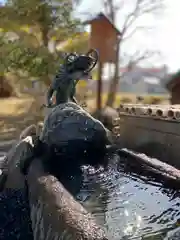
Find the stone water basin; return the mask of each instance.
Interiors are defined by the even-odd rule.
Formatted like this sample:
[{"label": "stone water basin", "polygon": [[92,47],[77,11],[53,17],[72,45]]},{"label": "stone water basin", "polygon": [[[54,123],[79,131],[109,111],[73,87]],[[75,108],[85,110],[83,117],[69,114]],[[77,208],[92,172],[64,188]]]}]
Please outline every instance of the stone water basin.
[{"label": "stone water basin", "polygon": [[132,164],[126,159],[120,158],[116,163],[111,165],[108,170],[104,171],[103,169],[96,171],[90,167],[84,168],[84,183],[78,196],[78,198],[88,210],[92,212],[97,217],[98,221],[106,230],[110,239],[116,240],[125,239],[139,239],[137,240],[162,239],[166,240],[175,239],[180,239],[179,220],[180,222],[180,193],[178,189],[171,190],[163,181],[159,181],[158,177],[149,172],[144,168],[137,168],[136,164]]},{"label": "stone water basin", "polygon": [[[114,160],[107,170],[101,169],[96,170],[88,166],[83,167],[84,177],[83,184],[77,198],[84,206],[96,216],[98,222],[105,228],[110,239],[115,240],[126,239],[151,240],[149,239],[158,240],[163,239],[167,240],[174,239],[180,239],[180,231],[178,235],[178,230],[180,222],[180,190],[173,190],[165,186],[163,182],[159,182],[156,177],[146,171],[146,169],[141,168],[137,168],[136,164],[131,164],[132,161],[127,161],[127,159],[120,158]],[[4,143],[4,149],[7,149],[6,143]],[[2,152],[1,156],[3,156],[4,152],[2,147]]]}]

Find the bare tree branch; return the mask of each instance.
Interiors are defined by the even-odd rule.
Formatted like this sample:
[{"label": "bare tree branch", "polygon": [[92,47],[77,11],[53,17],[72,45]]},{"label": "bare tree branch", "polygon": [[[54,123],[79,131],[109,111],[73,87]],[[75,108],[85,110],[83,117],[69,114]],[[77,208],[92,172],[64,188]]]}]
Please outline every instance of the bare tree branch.
[{"label": "bare tree branch", "polygon": [[[137,58],[133,57],[133,58],[132,60],[130,56],[129,59],[129,61],[126,66],[125,69],[126,67],[126,71],[125,71],[121,73],[120,72],[120,76],[121,78],[125,76],[127,72],[133,71],[137,66],[138,65],[143,61],[148,60],[155,55],[159,53],[154,52],[150,52],[146,51],[148,52],[142,52],[141,55],[137,56]],[[152,65],[151,63],[151,67],[154,67],[153,63]]]},{"label": "bare tree branch", "polygon": [[138,19],[139,18],[146,14],[151,14],[157,10],[162,8],[162,6],[163,0],[136,0],[136,3],[132,11],[126,16],[123,26],[121,30],[122,38],[133,24],[135,24],[135,23]]},{"label": "bare tree branch", "polygon": [[115,23],[117,14],[118,14],[118,12],[122,10],[125,4],[125,1],[122,1],[122,0],[115,3],[113,0],[104,0],[103,3],[105,11],[105,12],[109,18],[110,18],[113,23]]},{"label": "bare tree branch", "polygon": [[153,30],[153,27],[141,26],[137,26],[139,27],[136,27],[127,33],[128,34],[123,37],[123,41],[125,41],[131,38],[132,36],[133,38],[133,36],[136,32],[143,31],[149,31]]},{"label": "bare tree branch", "polygon": [[[165,0],[126,0],[103,0],[103,8],[106,14],[111,20],[115,25],[117,14],[125,16],[120,29],[121,35],[119,39],[117,38],[117,57],[115,65],[115,72],[114,77],[110,85],[107,103],[108,106],[112,106],[114,101],[117,87],[118,80],[117,80],[119,69],[119,56],[121,55],[120,64],[123,60],[127,62],[126,63],[127,68],[131,69],[141,62],[160,54],[158,51],[151,51],[147,50],[143,51],[137,51],[133,53],[129,56],[122,56],[123,48],[123,43],[127,40],[133,37],[137,32],[142,31],[146,31],[153,30],[153,27],[142,25],[143,17],[147,16],[151,16],[152,14],[156,14],[158,11],[163,9],[163,4]],[[128,3],[130,8],[128,12]],[[142,22],[140,21],[142,18]]]},{"label": "bare tree branch", "polygon": [[[125,19],[121,29],[120,28],[121,35],[121,39],[119,40],[119,44],[121,45],[124,41],[132,37],[136,33],[140,31],[148,31],[153,30],[153,27],[148,26],[144,25],[138,26],[140,25],[136,24],[139,19],[145,15],[150,15],[156,12],[157,10],[162,9],[164,0],[132,0],[134,1],[129,1],[129,3],[135,3],[131,10],[125,17]],[[115,25],[115,19],[117,14],[122,12],[126,2],[128,5],[128,1],[121,0],[117,1],[113,0],[104,0],[103,3],[104,4],[105,12],[109,15]],[[136,61],[133,58],[133,62],[139,62],[141,59],[141,61],[157,53],[153,52],[145,51],[143,53],[142,50],[140,56],[138,52],[138,56],[136,51],[135,55]],[[132,60],[132,55],[131,57],[131,62]],[[121,51],[121,47],[120,46],[120,51]]]},{"label": "bare tree branch", "polygon": [[146,60],[152,59],[153,57],[157,56],[161,56],[161,53],[158,51],[152,51],[146,50],[142,51],[138,50],[136,51],[130,55],[124,54],[122,57],[122,58],[124,61],[126,68],[130,71],[136,67],[137,65]]},{"label": "bare tree branch", "polygon": [[146,51],[136,51],[136,52],[131,58],[130,63],[136,64],[141,62],[142,61],[146,59],[148,59],[152,57],[156,54],[156,55],[158,54],[159,56],[160,52],[154,51],[144,50]]}]

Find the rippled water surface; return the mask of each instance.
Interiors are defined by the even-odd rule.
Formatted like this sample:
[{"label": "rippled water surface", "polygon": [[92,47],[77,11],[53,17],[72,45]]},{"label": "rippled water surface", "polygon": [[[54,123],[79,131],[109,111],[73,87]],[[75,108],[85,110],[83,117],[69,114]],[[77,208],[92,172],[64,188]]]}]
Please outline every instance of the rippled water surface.
[{"label": "rippled water surface", "polygon": [[[99,223],[104,226],[111,240],[126,240],[130,239],[145,240],[161,240],[180,239],[180,231],[178,228],[178,224],[180,217],[180,195],[178,190],[171,190],[152,178],[151,174],[147,177],[143,176],[145,170],[140,167],[138,171],[135,166],[128,165],[131,163],[126,159],[120,158],[122,159],[114,159],[107,170],[101,169],[95,170],[90,167],[84,167],[84,181],[80,192],[78,198],[86,207],[89,210],[96,216]],[[0,158],[4,154],[3,150],[0,154]]]},{"label": "rippled water surface", "polygon": [[85,174],[85,178],[83,187],[80,193],[79,198],[83,203],[97,218],[100,224],[102,224],[107,230],[110,239],[114,240],[127,239],[142,239],[146,240],[175,239],[180,239],[180,233],[177,228],[180,216],[180,205],[179,192],[174,190],[174,191],[164,187],[163,183],[158,183],[151,177],[144,177],[131,166],[127,165],[127,159],[120,159],[120,164],[112,164],[107,171],[100,170],[96,172],[92,169],[90,167],[84,170]]}]

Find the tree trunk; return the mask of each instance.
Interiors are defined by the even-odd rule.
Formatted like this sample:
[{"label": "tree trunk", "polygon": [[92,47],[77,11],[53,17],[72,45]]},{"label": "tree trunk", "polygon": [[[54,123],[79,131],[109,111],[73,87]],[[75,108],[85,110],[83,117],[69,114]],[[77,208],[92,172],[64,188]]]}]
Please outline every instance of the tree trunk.
[{"label": "tree trunk", "polygon": [[[44,27],[45,26],[40,26],[41,32],[42,36],[41,34],[42,37],[41,42],[42,40],[42,45],[47,48],[48,48],[49,39],[48,36],[49,29]],[[49,76],[47,75],[43,80],[46,86],[50,86],[51,84],[51,80]]]},{"label": "tree trunk", "polygon": [[116,56],[115,71],[114,76],[111,81],[110,84],[108,95],[107,102],[106,101],[106,106],[113,107],[113,106],[115,99],[116,94],[119,81],[119,51],[120,45],[118,40],[117,42]]},{"label": "tree trunk", "polygon": [[100,111],[101,111],[102,105],[102,95],[101,97],[102,93],[102,67],[103,67],[101,62],[99,60],[98,69],[98,74],[97,89],[97,110]]},{"label": "tree trunk", "polygon": [[48,32],[49,30],[45,28],[43,27],[45,26],[40,26],[41,33],[42,35],[41,34],[42,38],[41,37],[42,44],[43,46],[48,47],[49,40],[48,36]]},{"label": "tree trunk", "polygon": [[15,95],[15,93],[12,86],[10,85],[8,81],[4,76],[0,76],[0,98],[5,98],[10,97]]}]

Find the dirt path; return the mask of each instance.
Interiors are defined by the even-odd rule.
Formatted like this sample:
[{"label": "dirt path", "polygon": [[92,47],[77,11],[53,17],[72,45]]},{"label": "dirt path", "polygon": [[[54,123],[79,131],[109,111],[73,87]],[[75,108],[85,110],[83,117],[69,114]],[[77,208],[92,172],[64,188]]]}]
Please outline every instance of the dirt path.
[{"label": "dirt path", "polygon": [[22,130],[27,126],[41,120],[42,118],[40,115],[39,104],[36,104],[35,100],[32,98],[25,97],[25,98],[18,99],[20,98],[12,98],[0,100],[0,141],[5,141],[17,138]]}]

